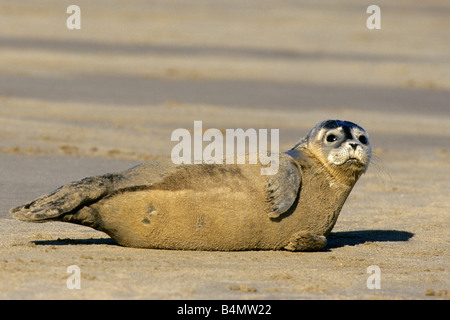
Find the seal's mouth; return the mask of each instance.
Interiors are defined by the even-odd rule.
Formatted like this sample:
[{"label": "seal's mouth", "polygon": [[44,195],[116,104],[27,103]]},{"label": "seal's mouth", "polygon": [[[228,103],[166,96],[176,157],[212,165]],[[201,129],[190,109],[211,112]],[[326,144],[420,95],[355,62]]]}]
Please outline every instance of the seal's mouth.
[{"label": "seal's mouth", "polygon": [[[337,167],[339,167],[343,169],[358,170],[362,170],[366,168],[368,164],[365,160],[365,158],[357,155],[345,155],[347,156],[341,158],[335,157],[330,157],[329,162],[330,163]],[[337,158],[339,159],[334,159]]]},{"label": "seal's mouth", "polygon": [[359,159],[352,157],[350,158],[346,161],[343,163],[346,165],[348,165],[360,167],[364,167],[364,165]]},{"label": "seal's mouth", "polygon": [[352,158],[354,157],[350,158],[344,163],[347,164],[356,164],[361,162],[356,158]]}]

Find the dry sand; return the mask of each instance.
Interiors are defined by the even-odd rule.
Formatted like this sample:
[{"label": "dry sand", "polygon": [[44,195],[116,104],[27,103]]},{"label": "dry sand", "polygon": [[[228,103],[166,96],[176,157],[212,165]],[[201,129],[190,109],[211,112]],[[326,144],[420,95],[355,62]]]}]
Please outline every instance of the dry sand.
[{"label": "dry sand", "polygon": [[[0,299],[392,299],[446,299],[450,298],[449,263],[450,191],[450,45],[448,38],[450,7],[447,1],[378,1],[382,11],[382,30],[367,30],[365,7],[358,1],[282,1],[169,1],[153,2],[139,1],[77,2],[82,11],[82,30],[70,31],[65,27],[67,2],[1,1],[0,11]],[[330,117],[354,121],[369,131],[375,155],[371,168],[358,183],[344,207],[325,251],[312,253],[268,252],[198,252],[136,249],[120,247],[102,233],[84,227],[62,223],[29,224],[13,220],[7,210],[76,179],[126,169],[142,161],[168,156],[173,145],[169,134],[176,128],[193,129],[193,120],[202,120],[205,128],[280,128],[280,147],[283,151],[296,143],[316,122]],[[69,265],[78,265],[81,272],[81,289],[69,290],[66,284]],[[381,270],[381,289],[367,289],[368,267],[376,264]]]}]

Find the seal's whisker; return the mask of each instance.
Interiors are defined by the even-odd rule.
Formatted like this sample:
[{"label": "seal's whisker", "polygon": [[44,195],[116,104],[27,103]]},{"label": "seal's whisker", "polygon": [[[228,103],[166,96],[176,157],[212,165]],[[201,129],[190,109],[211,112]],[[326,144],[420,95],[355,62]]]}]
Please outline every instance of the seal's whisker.
[{"label": "seal's whisker", "polygon": [[372,155],[372,157],[371,164],[368,169],[366,173],[367,176],[374,180],[375,184],[379,186],[384,189],[389,188],[390,190],[390,187],[389,187],[392,183],[393,179],[389,171],[385,166],[383,162],[383,159],[376,153]]},{"label": "seal's whisker", "polygon": [[378,176],[382,177],[384,179],[392,180],[392,178],[389,172],[384,165],[383,162],[382,158],[380,157],[375,153],[373,153],[372,156],[371,163],[368,169],[369,169],[368,172],[373,171],[374,171],[375,175]]}]

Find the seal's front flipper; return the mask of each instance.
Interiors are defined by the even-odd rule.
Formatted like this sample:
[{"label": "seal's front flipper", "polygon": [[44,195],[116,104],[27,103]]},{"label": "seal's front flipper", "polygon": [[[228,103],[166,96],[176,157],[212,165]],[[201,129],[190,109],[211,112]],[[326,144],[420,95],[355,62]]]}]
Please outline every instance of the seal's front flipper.
[{"label": "seal's front flipper", "polygon": [[302,179],[301,170],[295,161],[289,155],[284,155],[280,157],[280,166],[284,170],[279,170],[278,173],[272,176],[268,176],[266,183],[267,183],[266,192],[266,201],[268,205],[268,216],[273,219],[278,217],[289,209],[294,203],[297,198]]},{"label": "seal's front flipper", "polygon": [[14,218],[22,221],[35,222],[44,222],[52,220],[60,220],[60,216],[69,213],[76,211],[94,202],[108,194],[111,187],[112,178],[111,174],[99,177],[89,177],[63,186],[48,194],[41,197],[22,206],[12,208],[10,211]]},{"label": "seal's front flipper", "polygon": [[326,246],[327,242],[326,237],[322,236],[306,231],[301,231],[292,235],[288,243],[285,247],[286,250],[293,251],[318,251],[322,249]]}]

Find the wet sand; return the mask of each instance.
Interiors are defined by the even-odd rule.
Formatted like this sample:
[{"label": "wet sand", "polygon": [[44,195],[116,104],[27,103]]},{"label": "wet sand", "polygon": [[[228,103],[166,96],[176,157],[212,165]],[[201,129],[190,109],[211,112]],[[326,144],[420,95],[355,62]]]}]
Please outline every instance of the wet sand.
[{"label": "wet sand", "polygon": [[[448,38],[450,6],[444,1],[418,1],[382,2],[382,30],[370,31],[365,27],[365,6],[356,1],[321,6],[313,1],[288,1],[277,5],[270,1],[184,2],[111,2],[107,8],[85,1],[77,1],[82,11],[82,30],[69,32],[65,26],[67,5],[52,0],[38,5],[31,1],[0,3],[0,299],[445,299],[449,299],[450,155],[450,46]],[[373,164],[358,183],[346,203],[324,251],[311,253],[292,253],[283,251],[203,252],[121,248],[105,234],[85,227],[61,223],[29,224],[13,220],[7,211],[67,183],[88,176],[123,170],[141,162],[168,156],[175,143],[170,141],[171,132],[178,128],[193,129],[193,120],[202,120],[204,128],[280,128],[280,150],[291,148],[317,122],[331,117],[357,122],[369,132],[374,150]],[[69,290],[66,284],[70,264],[81,267],[81,290]],[[377,265],[381,272],[381,289],[369,290],[367,267]]]}]

